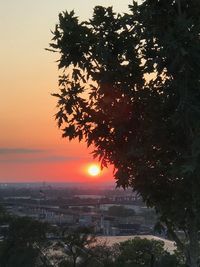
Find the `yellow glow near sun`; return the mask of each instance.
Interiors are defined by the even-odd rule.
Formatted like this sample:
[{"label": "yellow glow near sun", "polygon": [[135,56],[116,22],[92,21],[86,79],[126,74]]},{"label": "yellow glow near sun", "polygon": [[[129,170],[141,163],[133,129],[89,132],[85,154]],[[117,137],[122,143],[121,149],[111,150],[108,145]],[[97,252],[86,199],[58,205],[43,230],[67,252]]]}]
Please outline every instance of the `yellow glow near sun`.
[{"label": "yellow glow near sun", "polygon": [[92,176],[96,176],[100,174],[101,171],[99,166],[95,164],[93,164],[89,166],[87,172],[88,170],[88,174]]}]

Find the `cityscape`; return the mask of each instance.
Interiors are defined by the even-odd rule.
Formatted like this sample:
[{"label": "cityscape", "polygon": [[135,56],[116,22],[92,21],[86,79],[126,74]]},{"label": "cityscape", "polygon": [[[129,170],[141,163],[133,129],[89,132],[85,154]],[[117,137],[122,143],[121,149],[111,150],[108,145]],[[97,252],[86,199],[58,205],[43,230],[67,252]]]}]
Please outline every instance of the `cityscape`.
[{"label": "cityscape", "polygon": [[63,225],[74,228],[75,227],[86,226],[93,227],[95,234],[107,236],[146,234],[154,234],[154,225],[156,221],[156,216],[153,209],[148,209],[138,195],[130,190],[123,191],[125,190],[116,189],[112,186],[103,186],[98,189],[87,188],[87,186],[73,187],[75,186],[68,187],[67,184],[53,185],[46,183],[33,185],[25,184],[14,185],[10,184],[1,184],[0,189],[1,203],[11,215],[20,216],[27,216],[42,221],[57,225]]},{"label": "cityscape", "polygon": [[[131,240],[137,244],[140,240],[144,240],[143,247],[146,241],[148,246],[154,243],[162,248],[161,258],[166,254],[170,259],[174,253],[176,247],[173,241],[168,240],[165,232],[159,233],[154,228],[158,218],[154,210],[146,207],[139,194],[130,189],[125,190],[116,188],[111,184],[99,184],[97,188],[88,184],[60,183],[51,183],[44,182],[40,183],[4,183],[0,184],[0,205],[1,209],[0,224],[0,243],[9,242],[9,233],[14,226],[14,231],[18,231],[16,238],[23,236],[29,240],[36,239],[32,244],[34,250],[36,243],[41,243],[37,255],[33,266],[62,266],[63,261],[70,267],[72,257],[75,261],[73,266],[89,266],[93,267],[104,266],[113,266],[120,265],[112,255],[119,252],[118,244],[125,244]],[[22,265],[21,258],[29,265],[32,266],[30,260],[26,259],[25,254],[18,252],[19,262],[19,266]],[[36,235],[39,226],[39,237]],[[44,234],[42,241],[40,239],[42,234]],[[22,246],[27,245],[20,242]],[[75,252],[71,252],[72,247]],[[41,226],[44,230],[41,232]],[[33,235],[29,231],[33,231]]]},{"label": "cityscape", "polygon": [[0,1],[1,60],[0,99],[0,267],[200,267],[200,0],[194,0],[75,0],[44,0],[40,1],[20,0],[16,1]]}]

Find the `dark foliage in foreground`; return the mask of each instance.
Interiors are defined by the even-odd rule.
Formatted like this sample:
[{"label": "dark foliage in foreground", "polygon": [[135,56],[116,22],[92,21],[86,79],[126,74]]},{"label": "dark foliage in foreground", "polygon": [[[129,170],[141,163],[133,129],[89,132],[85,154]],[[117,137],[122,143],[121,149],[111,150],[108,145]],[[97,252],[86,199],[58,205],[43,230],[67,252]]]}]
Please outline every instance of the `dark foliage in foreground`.
[{"label": "dark foliage in foreground", "polygon": [[49,228],[46,223],[42,223],[27,217],[13,217],[9,216],[9,220],[7,219],[9,215],[6,215],[7,228],[4,232],[4,238],[0,245],[0,266],[5,267],[28,267],[45,266],[42,260],[46,261],[42,254],[42,248],[47,244],[46,234]]}]

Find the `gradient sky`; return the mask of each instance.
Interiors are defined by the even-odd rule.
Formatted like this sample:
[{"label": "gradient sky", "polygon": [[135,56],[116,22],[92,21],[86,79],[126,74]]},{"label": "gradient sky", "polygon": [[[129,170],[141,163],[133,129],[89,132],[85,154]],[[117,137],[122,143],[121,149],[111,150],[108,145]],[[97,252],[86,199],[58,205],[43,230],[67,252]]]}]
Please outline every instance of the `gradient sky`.
[{"label": "gradient sky", "polygon": [[[85,169],[89,163],[93,161],[90,151],[86,147],[86,145],[74,141],[69,143],[67,139],[62,139],[53,116],[56,112],[56,98],[52,97],[50,93],[58,91],[57,81],[58,75],[57,67],[55,60],[60,57],[44,50],[48,45],[52,36],[50,30],[53,30],[58,20],[58,13],[66,10],[70,11],[74,9],[77,16],[82,20],[89,18],[92,14],[93,9],[95,5],[112,6],[116,12],[127,12],[131,0],[73,0],[75,1],[63,0],[0,0],[0,31],[1,35],[0,50],[0,91],[1,95],[0,100],[0,182],[22,182],[26,181],[33,182],[47,181],[62,182],[82,182],[91,180],[86,173]],[[112,181],[112,167],[108,170],[104,170],[102,174],[98,177],[98,181]]]}]

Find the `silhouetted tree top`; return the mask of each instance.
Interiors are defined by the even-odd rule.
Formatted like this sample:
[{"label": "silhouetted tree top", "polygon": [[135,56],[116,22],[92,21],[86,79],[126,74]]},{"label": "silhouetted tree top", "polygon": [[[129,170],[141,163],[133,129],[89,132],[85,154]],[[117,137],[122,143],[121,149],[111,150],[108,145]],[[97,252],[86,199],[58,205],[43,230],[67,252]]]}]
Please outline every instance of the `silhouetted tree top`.
[{"label": "silhouetted tree top", "polygon": [[[72,139],[76,138],[87,141],[88,146],[93,145],[94,149],[93,153],[105,167],[109,162],[115,166],[115,177],[118,186],[126,187],[131,186],[140,193],[147,204],[154,207],[161,214],[160,221],[165,223],[173,237],[188,257],[188,266],[197,266],[197,234],[200,224],[200,184],[199,180],[200,164],[200,94],[199,86],[200,78],[200,1],[173,0],[145,0],[140,6],[135,2],[129,6],[129,14],[115,14],[111,7],[107,8],[99,6],[95,7],[93,17],[86,22],[80,22],[73,12],[64,12],[59,15],[59,22],[56,26],[50,50],[61,53],[57,66],[64,71],[59,77],[60,94],[55,94],[58,99],[58,112],[55,117],[63,131],[63,136]],[[182,229],[186,234],[185,239],[191,241],[187,247],[177,238],[174,229]]]}]

